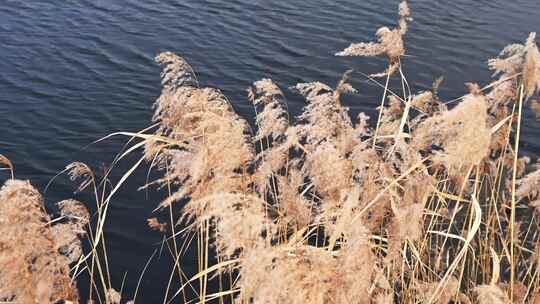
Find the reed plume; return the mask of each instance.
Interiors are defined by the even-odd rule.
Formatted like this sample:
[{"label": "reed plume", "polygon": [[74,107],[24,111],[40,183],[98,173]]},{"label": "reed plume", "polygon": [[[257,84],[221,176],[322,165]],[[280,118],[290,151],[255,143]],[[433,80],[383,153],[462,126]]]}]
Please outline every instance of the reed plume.
[{"label": "reed plume", "polygon": [[388,27],[381,27],[375,32],[379,42],[368,42],[354,43],[342,51],[336,53],[336,56],[366,56],[368,57],[382,55],[386,55],[390,63],[389,68],[383,73],[371,75],[374,77],[380,77],[393,74],[397,70],[399,58],[405,54],[404,37],[408,29],[408,25],[407,23],[410,19],[411,13],[407,1],[404,0],[400,2],[398,9],[398,26],[392,29]]},{"label": "reed plume", "polygon": [[491,132],[488,124],[487,104],[485,98],[480,94],[470,94],[465,97],[461,103],[454,108],[448,111],[440,113],[427,119],[418,125],[413,134],[413,145],[420,150],[424,150],[435,145],[440,149],[434,152],[433,160],[448,169],[450,174],[458,174],[463,167],[467,167],[471,165],[478,165],[489,153],[491,138]]},{"label": "reed plume", "polygon": [[0,300],[9,303],[56,303],[61,300],[74,302],[78,302],[78,292],[74,282],[70,276],[70,264],[77,260],[81,254],[79,236],[84,235],[89,217],[85,207],[79,202],[73,200],[63,201],[58,204],[65,222],[50,225],[50,217],[45,211],[42,195],[27,181],[15,180],[8,180],[0,190]]}]

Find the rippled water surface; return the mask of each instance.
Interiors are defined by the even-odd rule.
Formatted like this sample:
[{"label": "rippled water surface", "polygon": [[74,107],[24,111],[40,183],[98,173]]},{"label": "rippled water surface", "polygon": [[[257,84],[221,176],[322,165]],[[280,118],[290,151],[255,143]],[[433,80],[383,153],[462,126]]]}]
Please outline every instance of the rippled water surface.
[{"label": "rippled water surface", "polygon": [[[246,99],[245,89],[250,83],[263,77],[269,77],[285,88],[300,82],[317,80],[335,84],[349,67],[368,74],[383,71],[385,62],[381,59],[337,58],[332,55],[354,41],[370,40],[378,26],[395,25],[397,2],[387,0],[321,0],[225,1],[91,0],[59,0],[41,1],[3,0],[0,7],[0,152],[12,158],[19,178],[29,179],[42,190],[50,179],[70,161],[81,160],[100,170],[110,163],[125,141],[119,137],[88,146],[94,140],[118,130],[136,131],[150,125],[152,103],[159,94],[159,69],[152,61],[158,52],[169,50],[184,56],[193,66],[204,84],[221,88],[243,115],[252,116],[253,112]],[[438,75],[446,77],[440,94],[447,100],[464,94],[464,82],[475,81],[485,85],[491,77],[485,62],[509,43],[524,41],[530,31],[540,31],[540,2],[536,0],[456,0],[450,1],[410,0],[414,18],[407,37],[407,56],[404,61],[406,76],[415,90],[427,89]],[[159,234],[148,229],[144,222],[162,197],[154,192],[136,192],[137,188],[145,183],[146,170],[138,170],[113,201],[106,229],[114,285],[119,288],[125,275],[124,290],[127,298],[132,297],[141,270],[161,239]],[[161,303],[170,273],[171,263],[164,247],[161,258],[154,258],[142,282],[138,299],[143,303]],[[353,83],[361,93],[347,101],[352,110],[372,113],[382,92],[356,72]],[[536,154],[540,151],[538,126],[529,110],[525,112],[524,147],[525,153]],[[46,191],[48,203],[73,195],[74,186],[66,177],[59,177]],[[292,93],[287,93],[291,110],[298,114],[304,102]],[[135,161],[135,157],[125,160],[115,172],[114,180]],[[91,197],[78,193],[80,199],[92,202]],[[192,271],[192,264],[185,262],[186,271]]]}]

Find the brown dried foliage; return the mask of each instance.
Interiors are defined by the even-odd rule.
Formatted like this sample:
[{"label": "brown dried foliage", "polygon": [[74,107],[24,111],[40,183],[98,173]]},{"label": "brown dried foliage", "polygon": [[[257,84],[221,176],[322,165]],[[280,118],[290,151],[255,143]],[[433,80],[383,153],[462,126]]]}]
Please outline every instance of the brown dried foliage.
[{"label": "brown dried foliage", "polygon": [[74,200],[63,201],[58,204],[62,215],[66,220],[62,223],[50,225],[50,218],[44,210],[43,199],[39,192],[26,181],[8,180],[0,191],[0,300],[10,303],[56,303],[60,300],[78,302],[78,292],[74,282],[71,278],[69,265],[81,256],[80,242],[78,236],[85,234],[84,228],[88,222],[88,213],[82,204]]}]

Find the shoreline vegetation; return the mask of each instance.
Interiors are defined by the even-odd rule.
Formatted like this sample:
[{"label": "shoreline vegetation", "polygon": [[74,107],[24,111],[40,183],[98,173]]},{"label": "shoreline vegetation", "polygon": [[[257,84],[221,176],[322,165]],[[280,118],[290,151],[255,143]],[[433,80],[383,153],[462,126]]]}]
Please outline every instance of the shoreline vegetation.
[{"label": "shoreline vegetation", "polygon": [[[41,195],[28,181],[15,180],[14,165],[0,154],[0,163],[12,174],[0,191],[0,301],[8,303],[79,303],[76,280],[83,273],[89,273],[89,303],[137,303],[137,293],[122,296],[122,288],[114,289],[109,270],[104,229],[111,200],[133,172],[146,163],[162,176],[140,188],[156,187],[168,194],[155,210],[169,220],[148,219],[148,226],[164,234],[164,243],[174,262],[164,294],[155,296],[156,302],[171,303],[510,303],[540,303],[540,164],[519,154],[521,125],[525,106],[539,114],[540,104],[534,98],[540,88],[540,56],[534,32],[521,44],[509,45],[487,63],[494,76],[489,84],[466,83],[467,94],[452,101],[442,101],[437,94],[443,80],[436,78],[430,91],[415,92],[407,80],[402,58],[406,54],[405,37],[412,18],[407,1],[399,2],[397,27],[382,27],[376,31],[376,42],[353,43],[335,56],[385,56],[389,65],[383,72],[365,76],[383,90],[375,123],[363,112],[353,119],[342,101],[344,95],[361,94],[348,82],[353,71],[346,71],[335,87],[319,82],[297,84],[290,89],[304,96],[307,103],[299,117],[290,117],[283,89],[270,79],[255,81],[246,94],[256,113],[255,128],[235,112],[231,103],[219,90],[203,86],[187,60],[171,52],[160,53],[155,61],[163,67],[161,95],[154,105],[154,125],[137,133],[121,132],[108,135],[130,137],[127,148],[116,157],[111,168],[126,156],[144,152],[114,185],[105,177],[99,178],[83,163],[71,163],[63,172],[80,185],[79,190],[94,193],[96,213],[90,216],[82,203],[72,200],[59,202],[60,217],[53,219],[45,212]],[[188,277],[181,268],[182,263],[196,263],[199,273]],[[185,261],[187,248],[195,248],[197,261]],[[82,253],[80,236],[89,241],[89,252]],[[399,87],[390,87],[390,78],[399,79]]]}]

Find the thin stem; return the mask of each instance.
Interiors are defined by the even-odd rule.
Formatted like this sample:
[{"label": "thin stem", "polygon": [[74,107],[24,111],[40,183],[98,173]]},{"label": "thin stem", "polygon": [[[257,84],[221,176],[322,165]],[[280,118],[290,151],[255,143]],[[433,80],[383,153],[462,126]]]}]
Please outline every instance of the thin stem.
[{"label": "thin stem", "polygon": [[511,242],[510,251],[511,258],[510,262],[511,278],[510,276],[511,285],[510,300],[513,301],[513,297],[515,280],[515,252],[515,237],[516,215],[516,189],[517,171],[518,155],[520,136],[521,122],[522,110],[522,106],[524,95],[524,87],[522,84],[520,87],[520,95],[518,107],[518,117],[516,135],[514,150],[514,156],[512,178],[512,194],[511,207],[510,230],[510,238]]}]

